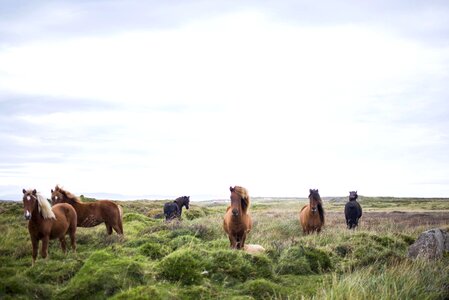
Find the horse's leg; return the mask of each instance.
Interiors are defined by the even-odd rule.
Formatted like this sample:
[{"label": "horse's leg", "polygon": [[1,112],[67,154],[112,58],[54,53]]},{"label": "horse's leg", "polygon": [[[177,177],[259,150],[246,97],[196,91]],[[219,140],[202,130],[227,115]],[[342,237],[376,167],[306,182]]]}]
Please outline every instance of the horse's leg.
[{"label": "horse's leg", "polygon": [[112,233],[112,226],[110,224],[105,222],[105,223],[107,230],[108,235],[111,235]]},{"label": "horse's leg", "polygon": [[245,242],[246,238],[246,233],[247,232],[243,233],[241,240],[241,243],[240,248],[243,249],[244,249]]},{"label": "horse's leg", "polygon": [[122,216],[122,210],[121,206],[118,206],[118,210],[119,212],[115,219],[116,219],[116,222],[114,222],[113,227],[113,228],[117,234],[123,235],[123,231]]},{"label": "horse's leg", "polygon": [[47,258],[48,252],[48,250],[49,236],[47,235],[43,237],[42,240],[41,257],[43,258]]},{"label": "horse's leg", "polygon": [[227,236],[229,237],[230,243],[230,247],[233,249],[237,248],[236,247],[236,239],[231,235]]},{"label": "horse's leg", "polygon": [[67,250],[66,252],[66,240],[64,235],[63,237],[62,237],[58,240],[60,240],[61,249],[62,249],[64,254],[66,254]]},{"label": "horse's leg", "polygon": [[32,244],[32,266],[34,266],[37,257],[38,251],[38,247],[39,241],[36,236],[31,238]]}]

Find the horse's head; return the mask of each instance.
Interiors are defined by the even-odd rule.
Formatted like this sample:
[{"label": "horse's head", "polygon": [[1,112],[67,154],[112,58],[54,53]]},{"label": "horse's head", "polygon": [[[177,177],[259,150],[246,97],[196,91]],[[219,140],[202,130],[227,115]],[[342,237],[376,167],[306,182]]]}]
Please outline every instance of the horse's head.
[{"label": "horse's head", "polygon": [[31,219],[31,215],[38,200],[37,197],[37,193],[36,189],[31,190],[27,190],[23,189],[23,195],[24,213],[24,217],[27,221]]},{"label": "horse's head", "polygon": [[52,188],[51,193],[51,199],[52,205],[60,203],[63,203],[66,196],[63,190],[57,185],[56,186],[54,191]]},{"label": "horse's head", "polygon": [[188,208],[189,210],[190,196],[184,196],[184,200],[185,198],[184,203],[184,204],[187,210]]},{"label": "horse's head", "polygon": [[310,189],[309,192],[310,192],[309,197],[309,201],[310,207],[312,212],[315,213],[318,211],[318,206],[322,204],[322,202],[318,189]]},{"label": "horse's head", "polygon": [[352,201],[357,199],[358,198],[357,191],[350,191],[349,194],[349,201]]},{"label": "horse's head", "polygon": [[238,186],[234,186],[236,187],[230,187],[231,197],[230,195],[231,203],[231,207],[233,216],[237,216],[243,213],[241,212],[246,213],[248,206],[249,208],[250,199],[248,193],[248,192],[245,188]]},{"label": "horse's head", "polygon": [[178,198],[174,201],[178,204],[178,208],[179,207],[185,206],[187,210],[188,209],[189,209],[190,196],[183,196]]}]

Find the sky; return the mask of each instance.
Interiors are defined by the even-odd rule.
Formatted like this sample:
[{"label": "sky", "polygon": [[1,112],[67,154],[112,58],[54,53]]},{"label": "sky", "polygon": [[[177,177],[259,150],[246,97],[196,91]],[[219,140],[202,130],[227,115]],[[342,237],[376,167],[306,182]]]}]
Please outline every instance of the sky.
[{"label": "sky", "polygon": [[330,1],[281,0],[271,1],[138,1],[91,0],[77,1],[34,1],[0,0],[0,199],[21,200],[22,188],[35,188],[48,198],[56,183],[77,195],[116,199],[164,199],[190,194],[192,201],[229,198],[229,186],[245,186],[253,197],[307,197],[309,189],[319,189],[321,196],[347,196],[352,189],[365,196],[426,197],[449,197],[449,3],[445,1]]}]

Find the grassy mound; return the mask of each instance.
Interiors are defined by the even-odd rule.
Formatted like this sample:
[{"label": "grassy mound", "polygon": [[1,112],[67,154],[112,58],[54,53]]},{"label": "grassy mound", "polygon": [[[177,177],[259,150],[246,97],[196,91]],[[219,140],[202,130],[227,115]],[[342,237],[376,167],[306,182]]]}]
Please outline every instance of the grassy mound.
[{"label": "grassy mound", "polygon": [[202,272],[206,264],[203,256],[199,253],[188,248],[184,248],[176,251],[163,258],[157,265],[157,274],[160,279],[164,279],[173,282],[179,282],[186,285],[193,284],[200,284],[203,278]]},{"label": "grassy mound", "polygon": [[277,269],[278,274],[291,274],[300,275],[317,274],[329,271],[332,269],[332,265],[330,257],[327,253],[321,250],[314,248],[310,247],[294,246],[283,251],[280,257]]},{"label": "grassy mound", "polygon": [[104,250],[100,250],[95,252],[88,258],[83,266],[72,279],[65,288],[58,293],[58,298],[69,299],[106,299],[119,291],[140,284],[144,283],[144,272],[143,267],[132,259],[112,254]]}]

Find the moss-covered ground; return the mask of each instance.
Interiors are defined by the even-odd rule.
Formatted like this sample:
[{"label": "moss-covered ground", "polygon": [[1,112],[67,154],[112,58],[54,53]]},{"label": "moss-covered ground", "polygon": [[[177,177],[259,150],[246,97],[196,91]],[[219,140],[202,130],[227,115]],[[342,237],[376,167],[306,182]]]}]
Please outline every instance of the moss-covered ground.
[{"label": "moss-covered ground", "polygon": [[449,228],[449,199],[373,198],[361,197],[360,202],[365,211],[357,231],[350,231],[345,228],[343,211],[345,200],[341,198],[325,198],[326,224],[321,234],[304,236],[298,221],[298,211],[306,203],[306,199],[255,199],[250,210],[254,221],[253,231],[248,236],[247,243],[263,245],[266,249],[264,254],[253,255],[229,249],[229,243],[221,226],[227,202],[193,202],[189,211],[184,210],[183,221],[167,223],[160,217],[164,201],[128,201],[119,203],[124,207],[124,236],[107,235],[105,225],[89,228],[77,228],[77,253],[62,254],[58,241],[50,241],[49,259],[38,258],[35,266],[31,268],[31,245],[26,222],[23,218],[22,204],[17,202],[0,202],[0,299],[444,299],[449,297],[449,254],[439,261],[411,261],[406,258],[408,246],[425,230],[436,227]]}]

